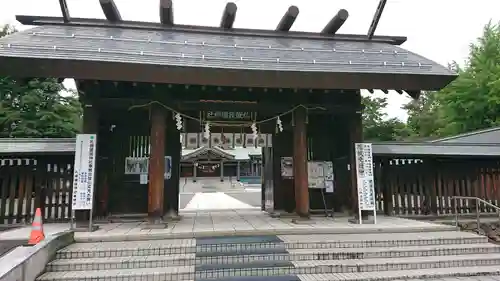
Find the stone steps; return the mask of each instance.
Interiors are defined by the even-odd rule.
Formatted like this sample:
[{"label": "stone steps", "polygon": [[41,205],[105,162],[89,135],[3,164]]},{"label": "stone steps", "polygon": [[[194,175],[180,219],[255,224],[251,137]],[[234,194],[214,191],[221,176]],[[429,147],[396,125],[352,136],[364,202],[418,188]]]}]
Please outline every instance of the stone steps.
[{"label": "stone steps", "polygon": [[145,268],[172,266],[191,266],[217,264],[215,265],[249,263],[263,261],[315,261],[332,260],[389,258],[416,257],[460,255],[489,254],[500,254],[500,247],[493,244],[482,243],[484,244],[460,244],[425,246],[421,247],[417,246],[386,248],[355,248],[307,249],[288,250],[288,253],[278,253],[251,255],[225,255],[196,257],[196,254],[164,255],[139,256],[119,257],[97,258],[59,259],[52,262],[47,265],[47,271],[105,270],[112,269]]},{"label": "stone steps", "polygon": [[[189,266],[118,269],[98,270],[89,271],[47,272],[37,280],[45,281],[66,280],[110,280],[114,277],[119,277],[119,280],[135,280],[139,278],[161,280],[201,280],[205,279],[220,280],[220,278],[256,276],[280,276],[295,275],[326,276],[331,275],[331,279],[325,280],[339,280],[334,276],[350,276],[355,277],[360,275],[365,276],[382,276],[389,277],[395,274],[395,277],[416,278],[424,277],[429,278],[448,276],[466,276],[473,272],[483,274],[496,274],[500,272],[500,254],[495,258],[477,257],[472,256],[451,258],[438,256],[424,259],[418,258],[363,260],[323,261],[319,262],[315,261],[295,262],[291,263],[284,261],[275,261],[271,263],[229,264],[224,267],[210,267],[204,266],[197,268]],[[401,275],[400,272],[411,273],[415,275]],[[449,271],[460,267],[461,271]],[[365,280],[361,278],[351,280]]]},{"label": "stone steps", "polygon": [[177,239],[143,241],[109,242],[78,243],[69,246],[56,254],[56,259],[73,258],[126,257],[133,256],[165,255],[197,253],[197,255],[207,255],[212,256],[216,255],[243,254],[258,254],[263,251],[290,250],[296,249],[351,248],[392,247],[419,246],[458,244],[476,244],[488,242],[487,238],[471,234],[457,236],[457,232],[432,232],[430,233],[398,233],[393,235],[389,234],[362,234],[340,235],[285,235],[277,236],[272,240],[265,237],[259,241],[258,239],[246,239],[246,237],[229,237],[233,243],[219,243],[227,238],[200,239],[204,244],[197,243],[196,239]]},{"label": "stone steps", "polygon": [[[500,246],[488,243],[488,239],[471,233],[447,232],[377,234],[321,235],[242,236],[192,239],[117,242],[83,243],[73,244],[58,252],[55,260],[48,264],[45,273],[37,279],[41,281],[86,280],[118,280],[122,281],[135,280],[228,280],[240,281],[263,280],[277,281],[298,280],[324,280],[319,278],[337,278],[344,275],[354,279],[358,276],[376,276],[375,280],[389,280],[401,278],[420,278],[428,275],[407,275],[398,275],[393,272],[426,272],[432,276],[456,276],[448,270],[459,267],[464,275],[479,268],[481,274],[497,274],[500,263]],[[388,279],[376,279],[385,273],[389,275]]]}]

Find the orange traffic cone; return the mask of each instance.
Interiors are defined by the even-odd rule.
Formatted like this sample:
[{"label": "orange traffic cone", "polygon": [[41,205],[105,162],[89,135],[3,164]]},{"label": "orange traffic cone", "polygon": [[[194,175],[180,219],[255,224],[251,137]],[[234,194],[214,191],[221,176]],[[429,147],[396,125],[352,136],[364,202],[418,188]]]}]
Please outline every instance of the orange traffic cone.
[{"label": "orange traffic cone", "polygon": [[45,238],[43,229],[42,220],[41,210],[42,209],[38,208],[36,210],[34,219],[32,225],[32,229],[28,243],[28,245],[35,245],[42,241]]}]

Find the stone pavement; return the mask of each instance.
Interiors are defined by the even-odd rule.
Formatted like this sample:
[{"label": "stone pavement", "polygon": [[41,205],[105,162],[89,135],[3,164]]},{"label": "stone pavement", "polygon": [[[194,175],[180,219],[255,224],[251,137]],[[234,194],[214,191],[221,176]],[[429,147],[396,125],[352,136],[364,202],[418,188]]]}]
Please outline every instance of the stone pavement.
[{"label": "stone pavement", "polygon": [[[259,210],[229,210],[213,212],[209,211],[185,212],[181,213],[182,219],[179,221],[169,222],[167,228],[161,229],[146,229],[146,222],[109,223],[100,225],[100,229],[91,233],[85,232],[77,232],[74,237],[78,241],[108,241],[143,240],[174,238],[187,238],[213,236],[268,234],[278,235],[283,234],[321,234],[328,233],[332,234],[353,233],[400,232],[443,231],[455,230],[455,227],[393,217],[377,216],[377,224],[353,224],[348,222],[348,217],[327,218],[323,217],[313,217],[309,222],[296,224],[289,218],[272,218],[267,214]],[[19,237],[29,237],[30,227],[26,227],[0,233],[0,239],[19,239]],[[46,235],[69,229],[69,224],[45,224],[44,228]]]}]

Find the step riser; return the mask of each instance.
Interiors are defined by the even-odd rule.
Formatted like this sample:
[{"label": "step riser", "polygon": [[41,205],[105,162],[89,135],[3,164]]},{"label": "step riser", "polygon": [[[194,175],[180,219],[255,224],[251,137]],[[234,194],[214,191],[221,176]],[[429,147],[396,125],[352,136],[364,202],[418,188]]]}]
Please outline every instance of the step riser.
[{"label": "step riser", "polygon": [[[219,253],[224,252],[233,253],[236,251],[240,252],[253,251],[265,248],[267,249],[271,248],[279,250],[283,248],[283,243],[267,243],[263,244],[244,244],[206,245],[195,247],[150,248],[146,249],[135,249],[104,251],[63,251],[56,254],[56,259],[91,258],[120,257],[135,256],[168,255],[197,253]],[[420,240],[400,241],[377,241],[355,242],[348,243],[342,242],[325,242],[303,243],[285,243],[286,249],[317,249],[340,248],[357,248],[380,247],[394,247],[417,246],[445,245],[456,244],[474,244],[487,243],[487,238],[481,237],[475,238],[455,239]]]},{"label": "step riser", "polygon": [[354,277],[350,276],[346,278],[347,277],[341,276],[341,277],[333,275],[327,277],[323,275],[318,276],[316,275],[301,275],[298,277],[306,278],[310,278],[305,280],[337,281],[341,280],[346,281],[373,281],[414,280],[434,280],[442,278],[463,277],[475,277],[470,280],[476,280],[484,276],[486,280],[494,280],[487,277],[495,277],[500,276],[500,271],[484,271],[478,270],[477,272],[471,273],[445,273],[423,274],[410,274],[399,276],[372,276],[368,277],[366,276]]},{"label": "step riser", "polygon": [[162,267],[183,266],[195,266],[196,261],[193,259],[177,259],[179,260],[157,261],[147,261],[133,262],[111,263],[103,263],[81,264],[69,264],[65,265],[49,264],[47,266],[47,271],[57,272],[68,271],[82,271],[99,270],[122,269],[154,268]]},{"label": "step riser", "polygon": [[56,259],[64,259],[87,258],[96,258],[119,257],[142,256],[174,255],[189,254],[196,253],[196,247],[181,247],[179,248],[152,248],[146,249],[122,250],[100,251],[64,251],[56,253]]},{"label": "step riser", "polygon": [[[500,272],[490,272],[492,271],[484,272],[479,271],[473,274],[465,273],[441,273],[421,275],[416,274],[409,276],[383,276],[385,277],[374,276],[369,278],[362,276],[358,278],[339,279],[339,277],[332,275],[331,279],[327,278],[321,278],[320,281],[336,281],[340,280],[353,281],[389,281],[407,279],[433,279],[453,277],[466,277],[489,276],[496,276],[500,275]],[[160,274],[156,275],[128,276],[99,278],[100,281],[118,281],[116,280],[125,281],[150,280],[178,281],[179,280],[194,280],[195,274],[174,275],[168,274]],[[64,279],[70,281],[84,280],[77,277],[69,277]],[[215,275],[210,277],[202,277],[209,279],[214,279],[218,277]],[[265,275],[268,276],[272,276],[281,275],[283,274],[277,274],[273,275]],[[307,275],[302,275],[302,277],[307,277]],[[202,279],[198,277],[197,279]]]},{"label": "step riser", "polygon": [[308,274],[321,274],[344,273],[377,272],[385,271],[408,270],[415,270],[439,268],[467,267],[500,265],[500,260],[470,260],[466,261],[451,261],[435,263],[403,264],[389,264],[346,266],[323,266],[296,268],[295,267],[279,268],[260,268],[238,269],[232,269],[201,271],[196,272],[196,279],[207,278],[240,277],[238,276],[268,276],[285,275]]},{"label": "step riser", "polygon": [[50,271],[69,271],[92,270],[122,269],[139,268],[147,268],[173,266],[187,266],[213,264],[215,265],[244,263],[248,263],[258,261],[287,261],[344,260],[355,259],[378,258],[414,257],[433,256],[443,256],[500,253],[500,247],[488,248],[479,248],[457,249],[418,251],[394,252],[379,252],[357,253],[328,253],[306,254],[279,254],[267,255],[235,256],[208,257],[193,259],[179,259],[171,260],[112,263],[76,264],[65,265],[49,264],[47,268]]},{"label": "step riser", "polygon": [[[196,271],[196,278],[217,278],[226,277],[249,276],[270,276],[296,274],[315,274],[340,273],[373,272],[403,270],[413,270],[439,268],[464,267],[489,266],[500,265],[500,260],[483,259],[479,260],[444,261],[440,262],[416,263],[403,263],[379,264],[371,265],[367,264],[349,265],[322,265],[307,267],[251,268],[223,269]],[[185,280],[179,278],[186,276],[186,272],[181,274],[170,274],[173,280]],[[86,270],[82,268],[81,270]]]}]

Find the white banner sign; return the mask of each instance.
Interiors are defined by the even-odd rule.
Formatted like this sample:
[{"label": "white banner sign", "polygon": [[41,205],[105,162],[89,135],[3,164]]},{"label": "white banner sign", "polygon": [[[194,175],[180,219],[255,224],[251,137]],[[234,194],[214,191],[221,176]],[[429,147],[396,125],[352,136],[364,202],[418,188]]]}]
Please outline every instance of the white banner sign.
[{"label": "white banner sign", "polygon": [[373,168],[372,145],[371,143],[355,143],[355,152],[357,172],[357,182],[358,198],[359,210],[367,210],[376,211],[375,196],[374,183]]},{"label": "white banner sign", "polygon": [[93,197],[95,173],[95,168],[96,148],[97,140],[95,134],[78,134],[76,139],[73,183],[72,206],[72,210],[91,210],[93,205]]}]

